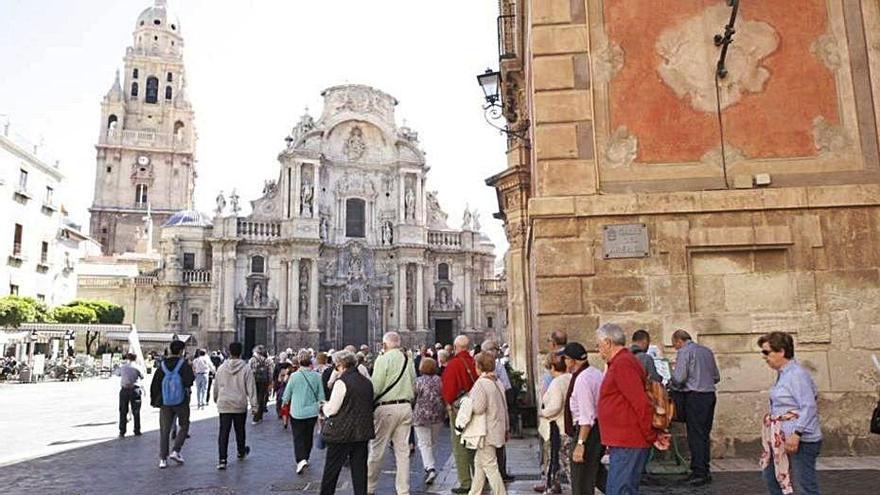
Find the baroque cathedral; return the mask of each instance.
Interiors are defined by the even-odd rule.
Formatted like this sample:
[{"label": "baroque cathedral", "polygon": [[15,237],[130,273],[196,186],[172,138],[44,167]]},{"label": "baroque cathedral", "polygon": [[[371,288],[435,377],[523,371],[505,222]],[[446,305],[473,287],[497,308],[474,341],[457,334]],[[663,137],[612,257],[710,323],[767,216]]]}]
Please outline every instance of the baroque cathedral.
[{"label": "baroque cathedral", "polygon": [[426,186],[428,167],[415,130],[395,124],[396,99],[380,90],[360,85],[335,86],[324,90],[321,116],[303,115],[283,143],[276,178],[264,182],[263,195],[250,202],[250,214],[243,214],[238,194],[217,194],[213,217],[193,209],[195,135],[192,109],[186,98],[180,25],[160,0],[138,17],[132,46],[126,52],[124,86],[118,77],[103,102],[91,227],[107,258],[118,264],[137,259],[137,275],[109,284],[99,276],[85,277],[80,286],[81,295],[110,299],[122,303],[140,330],[188,335],[199,347],[220,348],[237,339],[249,349],[260,343],[274,349],[310,347],[323,349],[380,342],[384,331],[398,330],[408,345],[448,342],[463,332],[480,341],[488,334],[502,336],[507,323],[505,281],[496,277],[494,246],[481,231],[479,214],[466,209],[460,227],[451,227],[435,193]]}]

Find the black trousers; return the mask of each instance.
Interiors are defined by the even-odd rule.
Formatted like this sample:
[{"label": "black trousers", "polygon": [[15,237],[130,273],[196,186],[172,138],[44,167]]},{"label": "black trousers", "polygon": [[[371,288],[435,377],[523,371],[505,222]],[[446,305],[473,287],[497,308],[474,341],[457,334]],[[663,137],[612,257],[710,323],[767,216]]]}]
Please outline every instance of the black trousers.
[{"label": "black trousers", "polygon": [[134,428],[134,434],[141,434],[140,410],[142,401],[140,388],[135,387],[133,388],[121,388],[119,395],[119,430],[121,434],[125,434],[127,427],[127,415],[130,407],[133,416]]},{"label": "black trousers", "polygon": [[245,455],[246,443],[246,436],[245,427],[247,416],[246,412],[240,413],[219,413],[220,428],[218,438],[218,456],[219,460],[223,461],[227,460],[230,431],[234,426],[236,441],[237,452],[239,456]]},{"label": "black trousers", "polygon": [[317,421],[317,417],[314,418],[300,419],[291,418],[293,440],[295,461],[298,463],[303,460],[308,461],[313,447],[315,425]]},{"label": "black trousers", "polygon": [[604,451],[600,439],[600,435],[598,423],[594,423],[587,437],[584,448],[584,463],[574,463],[573,456],[577,440],[577,434],[571,438],[572,445],[571,452],[572,457],[570,465],[571,473],[572,495],[593,495],[595,487],[606,494],[607,474],[607,468],[600,462]]},{"label": "black trousers", "polygon": [[691,469],[693,474],[697,476],[707,476],[710,472],[710,435],[713,424],[716,396],[715,392],[685,392],[685,410],[687,437],[689,447],[691,454]]},{"label": "black trousers", "polygon": [[268,391],[269,383],[256,382],[256,391],[258,402],[258,407],[253,408],[253,421],[261,421],[263,417],[264,411],[268,402],[269,394],[269,389]]},{"label": "black trousers", "polygon": [[325,464],[321,484],[320,495],[332,495],[336,493],[336,487],[341,469],[346,463],[350,464],[353,491],[354,495],[367,495],[367,474],[368,440],[363,442],[341,443],[327,443]]}]

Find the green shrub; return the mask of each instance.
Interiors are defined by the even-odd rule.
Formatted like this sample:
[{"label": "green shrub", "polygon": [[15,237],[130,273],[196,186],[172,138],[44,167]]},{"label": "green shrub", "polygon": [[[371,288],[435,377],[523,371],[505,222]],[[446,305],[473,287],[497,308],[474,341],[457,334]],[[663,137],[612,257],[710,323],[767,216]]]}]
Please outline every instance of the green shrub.
[{"label": "green shrub", "polygon": [[86,324],[99,322],[96,312],[90,307],[82,305],[77,305],[75,306],[63,306],[55,308],[53,312],[54,319],[59,323],[78,324]]}]

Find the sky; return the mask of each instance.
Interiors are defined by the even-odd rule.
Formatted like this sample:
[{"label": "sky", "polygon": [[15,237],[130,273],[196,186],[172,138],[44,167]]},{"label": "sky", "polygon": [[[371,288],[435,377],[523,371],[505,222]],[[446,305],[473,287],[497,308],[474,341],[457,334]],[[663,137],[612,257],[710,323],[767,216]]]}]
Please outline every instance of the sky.
[{"label": "sky", "polygon": [[[246,205],[261,194],[264,180],[278,178],[277,156],[287,136],[307,106],[316,118],[322,106],[321,90],[337,84],[367,84],[397,97],[397,125],[405,124],[417,131],[429,165],[428,190],[438,190],[440,203],[449,214],[449,227],[459,227],[466,203],[480,211],[483,228],[495,244],[499,259],[507,247],[501,222],[491,217],[498,209],[495,192],[484,179],[505,169],[505,139],[485,122],[482,109],[483,95],[474,77],[488,67],[497,68],[496,1],[487,0],[168,0],[169,7],[179,15],[187,74],[187,92],[194,107],[198,135],[197,154],[196,208],[211,213],[216,192],[236,188]],[[125,48],[131,45],[137,15],[154,0],[0,0],[0,124],[9,121],[12,132],[42,145],[39,153],[57,158],[68,182],[62,200],[74,219],[86,225],[94,184],[96,142],[99,134],[101,100],[113,83],[115,70],[122,68]]]}]

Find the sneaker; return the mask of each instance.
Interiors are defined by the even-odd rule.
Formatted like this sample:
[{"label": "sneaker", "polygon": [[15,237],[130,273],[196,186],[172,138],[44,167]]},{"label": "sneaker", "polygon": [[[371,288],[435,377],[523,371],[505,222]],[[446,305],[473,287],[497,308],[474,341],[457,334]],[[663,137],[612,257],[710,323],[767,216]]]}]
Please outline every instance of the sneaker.
[{"label": "sneaker", "polygon": [[220,460],[217,466],[217,470],[225,470],[227,467],[227,461],[225,460]]},{"label": "sneaker", "polygon": [[308,461],[304,460],[300,460],[297,465],[296,472],[297,474],[301,474],[308,464]]},{"label": "sneaker", "polygon": [[434,483],[434,482],[437,477],[437,473],[436,469],[432,468],[427,470],[425,478],[425,481],[424,481],[426,485],[430,485]]},{"label": "sneaker", "polygon": [[451,489],[452,494],[468,494],[470,491],[470,487],[456,487]]},{"label": "sneaker", "polygon": [[533,490],[534,492],[543,494],[547,489],[546,485],[544,484],[538,484],[533,486]]},{"label": "sneaker", "polygon": [[160,459],[158,468],[163,469],[167,468],[167,461],[164,459]]},{"label": "sneaker", "polygon": [[184,464],[185,462],[184,458],[180,455],[180,453],[176,451],[172,451],[169,457],[172,461],[174,461],[179,464]]},{"label": "sneaker", "polygon": [[239,453],[238,455],[238,459],[240,460],[245,458],[250,452],[250,447],[246,445],[244,453]]}]

